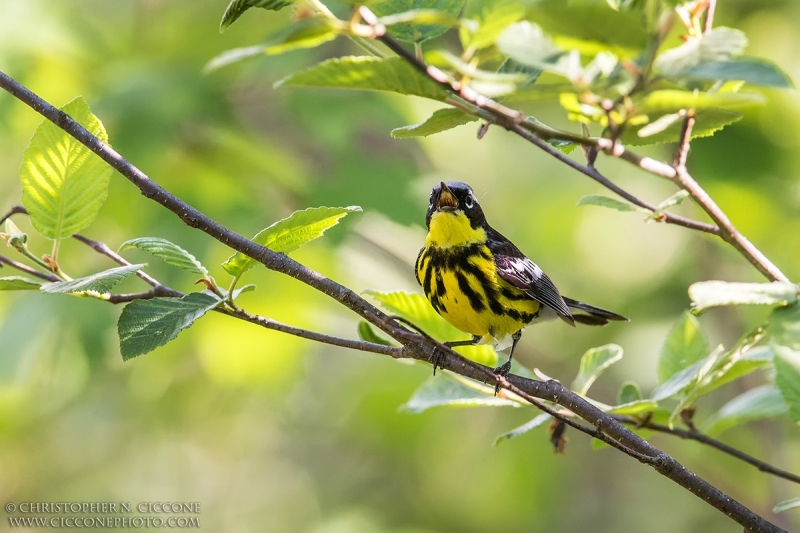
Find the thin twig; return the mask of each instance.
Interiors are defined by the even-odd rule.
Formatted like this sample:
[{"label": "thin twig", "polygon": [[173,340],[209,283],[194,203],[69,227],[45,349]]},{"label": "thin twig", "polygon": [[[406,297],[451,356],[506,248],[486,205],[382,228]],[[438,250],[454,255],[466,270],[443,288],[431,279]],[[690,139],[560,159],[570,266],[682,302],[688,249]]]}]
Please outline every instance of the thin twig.
[{"label": "thin twig", "polygon": [[[405,329],[351,290],[308,268],[285,255],[276,253],[225,227],[162,188],[131,163],[68,116],[5,74],[0,71],[0,86],[86,146],[140,189],[143,195],[170,210],[191,227],[199,229],[228,247],[243,253],[272,270],[288,275],[324,293],[378,327],[404,345],[400,357],[409,357],[430,362],[437,358],[442,351],[422,336]],[[603,433],[622,445],[642,455],[659,459],[650,465],[658,472],[697,496],[750,531],[774,533],[784,531],[763,518],[687,469],[675,459],[654,447],[622,424],[575,393],[554,382],[540,382],[509,374],[504,381],[531,396],[561,405],[596,427],[602,427]],[[473,379],[498,381],[492,369],[477,364],[448,349],[439,362],[443,368]]]},{"label": "thin twig", "polygon": [[761,471],[800,484],[800,476],[784,470],[780,469],[743,452],[705,434],[696,429],[686,429],[675,427],[671,428],[666,425],[650,422],[643,423],[635,418],[624,416],[617,416],[616,418],[624,423],[653,430],[659,432],[676,436],[686,440],[692,440],[702,443],[734,457],[755,467]]},{"label": "thin twig", "polygon": [[27,214],[27,210],[22,206],[16,205],[9,208],[11,209],[0,218],[0,224],[3,224],[7,219],[16,214]]},{"label": "thin twig", "polygon": [[57,276],[50,273],[44,273],[37,270],[24,264],[11,259],[4,256],[0,256],[0,267],[7,265],[44,280],[52,282],[58,282],[63,281]]}]

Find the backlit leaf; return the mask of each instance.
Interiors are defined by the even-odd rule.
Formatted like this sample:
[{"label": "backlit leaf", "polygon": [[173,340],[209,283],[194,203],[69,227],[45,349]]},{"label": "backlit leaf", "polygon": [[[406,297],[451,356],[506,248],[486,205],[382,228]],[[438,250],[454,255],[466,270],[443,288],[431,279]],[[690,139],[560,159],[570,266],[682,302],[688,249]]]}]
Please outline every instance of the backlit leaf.
[{"label": "backlit leaf", "polygon": [[800,425],[800,351],[796,351],[789,347],[779,345],[773,342],[772,349],[775,355],[774,364],[776,372],[775,382],[779,390],[788,409],[790,417],[796,424]]},{"label": "backlit leaf", "polygon": [[778,66],[764,60],[751,58],[743,58],[730,61],[712,61],[702,62],[677,73],[675,77],[684,77],[689,79],[711,81],[720,80],[724,81],[731,80],[743,81],[755,86],[768,86],[786,88],[794,87],[791,80]]},{"label": "backlit leaf", "polygon": [[493,447],[495,447],[503,442],[522,435],[540,426],[546,422],[552,419],[552,416],[546,413],[541,413],[530,421],[520,426],[498,436],[493,443]]},{"label": "backlit leaf", "polygon": [[[47,119],[36,130],[25,153],[20,173],[23,191],[22,201],[29,213],[33,226],[44,236],[51,239],[59,239],[70,236],[91,224],[107,196],[108,187],[112,169],[94,153]],[[83,98],[79,96],[61,109],[90,132],[104,142],[109,140],[101,121],[94,116]]]},{"label": "backlit leaf", "polygon": [[222,17],[220,24],[220,32],[223,31],[240,17],[244,12],[253,7],[256,7],[268,10],[277,11],[292,4],[292,0],[232,0],[227,7]]},{"label": "backlit leaf", "polygon": [[459,109],[455,108],[446,108],[435,111],[428,119],[421,123],[394,129],[391,133],[393,138],[424,137],[438,133],[472,122],[479,120],[478,118]]},{"label": "backlit leaf", "polygon": [[443,34],[454,25],[464,3],[464,0],[380,0],[368,4],[371,10],[380,17],[422,10],[438,11],[452,20],[449,24],[446,19],[437,21],[407,22],[392,25],[387,29],[390,35],[400,40],[408,42],[420,42]]},{"label": "backlit leaf", "polygon": [[717,435],[733,427],[752,421],[780,416],[787,413],[787,407],[777,387],[773,385],[764,385],[745,392],[734,398],[726,404],[704,422],[703,429],[708,435]]},{"label": "backlit leaf", "polygon": [[111,269],[85,277],[63,282],[47,283],[41,287],[41,291],[47,293],[68,293],[95,292],[101,294],[109,293],[113,287],[145,266],[145,264],[138,264],[134,265],[123,266]]},{"label": "backlit leaf", "polygon": [[599,195],[587,195],[580,198],[577,204],[578,206],[585,205],[591,205],[604,207],[617,210],[617,211],[628,212],[637,211],[641,209],[627,202]]},{"label": "backlit leaf", "polygon": [[324,61],[305,70],[294,73],[275,83],[276,88],[282,85],[387,91],[407,95],[418,96],[440,101],[444,101],[449,96],[447,91],[419,72],[402,58],[397,57],[385,59],[370,57],[349,56]]},{"label": "backlit leaf", "polygon": [[581,358],[579,372],[572,385],[572,389],[582,395],[586,394],[593,383],[599,376],[602,372],[612,364],[622,359],[623,351],[620,346],[613,344],[603,346],[589,349]]},{"label": "backlit leaf", "polygon": [[31,279],[19,276],[10,276],[8,277],[0,277],[0,291],[21,290],[39,290],[44,283],[40,280]]},{"label": "backlit leaf", "polygon": [[[264,246],[277,253],[289,254],[303,245],[322,236],[326,230],[336,225],[340,219],[349,213],[361,211],[361,207],[351,206],[349,207],[326,207],[310,208],[296,212],[286,218],[271,225],[257,234],[252,240],[256,243]],[[227,260],[222,266],[231,275],[238,278],[256,263],[253,259],[241,253],[236,253]]]}]

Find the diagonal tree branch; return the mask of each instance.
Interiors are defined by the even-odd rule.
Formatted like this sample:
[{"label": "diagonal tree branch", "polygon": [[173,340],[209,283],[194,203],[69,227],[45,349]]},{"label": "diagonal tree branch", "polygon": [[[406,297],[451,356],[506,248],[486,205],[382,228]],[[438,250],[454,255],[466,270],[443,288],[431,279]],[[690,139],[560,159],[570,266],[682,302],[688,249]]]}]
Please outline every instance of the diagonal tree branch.
[{"label": "diagonal tree branch", "polygon": [[750,531],[771,533],[784,531],[752,511],[693,473],[669,455],[656,448],[616,420],[556,381],[540,382],[513,375],[504,378],[495,374],[493,370],[468,360],[450,349],[406,329],[349,289],[329,279],[282,254],[278,254],[245,238],[220,224],[162,188],[110,147],[98,139],[65,113],[51,105],[4,73],[0,72],[0,86],[90,149],[137,187],[145,197],[157,202],[174,213],[190,227],[197,228],[230,248],[245,254],[272,270],[286,274],[326,294],[379,328],[402,344],[400,357],[409,357],[431,363],[435,361],[442,368],[466,377],[499,385],[516,394],[520,391],[532,397],[552,402],[568,409],[594,426],[601,432],[629,450],[648,458],[646,462],[658,472],[691,492]]},{"label": "diagonal tree branch", "polygon": [[31,275],[50,282],[60,282],[62,280],[53,274],[41,272],[29,266],[11,259],[4,256],[0,256],[0,267],[7,265]]}]

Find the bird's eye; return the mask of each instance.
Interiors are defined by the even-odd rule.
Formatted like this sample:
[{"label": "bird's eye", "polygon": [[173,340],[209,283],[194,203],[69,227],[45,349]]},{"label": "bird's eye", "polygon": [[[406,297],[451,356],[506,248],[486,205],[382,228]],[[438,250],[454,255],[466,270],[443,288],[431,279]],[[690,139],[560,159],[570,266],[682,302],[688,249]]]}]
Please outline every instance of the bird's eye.
[{"label": "bird's eye", "polygon": [[472,208],[473,206],[473,199],[471,195],[466,198],[464,203],[467,208]]}]

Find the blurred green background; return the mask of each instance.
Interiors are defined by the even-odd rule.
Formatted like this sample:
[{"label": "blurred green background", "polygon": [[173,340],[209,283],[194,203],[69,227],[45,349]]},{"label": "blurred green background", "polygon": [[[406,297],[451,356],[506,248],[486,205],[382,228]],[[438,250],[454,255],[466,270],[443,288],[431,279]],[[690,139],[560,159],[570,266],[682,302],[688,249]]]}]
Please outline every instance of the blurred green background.
[{"label": "blurred green background", "polygon": [[[66,296],[4,292],[0,294],[0,501],[200,501],[202,529],[209,531],[333,532],[624,531],[739,531],[734,523],[673,483],[614,450],[591,450],[587,437],[570,432],[566,457],[555,454],[542,429],[493,449],[493,437],[536,416],[534,408],[435,409],[416,416],[397,411],[430,372],[429,365],[402,365],[386,357],[319,345],[210,315],[157,352],[122,363],[114,325],[121,308]],[[574,205],[583,194],[604,193],[595,184],[498,128],[477,142],[475,123],[422,141],[390,139],[390,129],[419,121],[439,106],[430,102],[381,94],[271,87],[282,76],[330,56],[359,52],[343,38],[315,50],[257,59],[203,76],[202,65],[225,49],[261,43],[288,23],[290,14],[251,10],[222,36],[217,30],[225,0],[4,0],[0,5],[0,68],[58,106],[82,94],[108,129],[112,145],[164,187],[234,230],[250,235],[296,209],[319,205],[360,205],[365,209],[294,255],[298,260],[354,289],[417,290],[411,266],[424,237],[424,214],[430,186],[446,178],[472,184],[492,224],[515,242],[546,270],[565,294],[629,315],[633,322],[600,329],[572,329],[559,322],[530,329],[518,349],[519,360],[569,384],[585,349],[613,341],[627,353],[593,388],[593,397],[613,404],[618,384],[632,378],[648,391],[657,383],[656,360],[665,335],[688,305],[687,286],[702,279],[761,281],[757,272],[722,242],[681,228],[642,223],[640,215]],[[795,91],[769,91],[769,104],[713,138],[695,141],[689,167],[741,230],[794,281],[800,278],[800,101]],[[98,220],[83,233],[115,248],[130,237],[159,236],[181,244],[208,265],[219,265],[231,252],[145,198],[117,174]],[[771,514],[773,504],[798,495],[798,488],[695,443],[658,435],[653,442],[737,499],[786,528],[800,526],[800,513]],[[769,58],[800,82],[800,1],[720,1],[716,23],[744,29],[750,39],[748,54]],[[356,337],[356,318],[324,296],[288,278],[256,268],[246,278],[259,287],[239,300],[247,309],[300,326]],[[0,212],[19,202],[22,153],[41,117],[5,93],[0,95]],[[786,420],[740,427],[722,435],[724,441],[791,471],[800,471],[800,432]],[[730,344],[767,314],[768,309],[712,310],[700,319],[711,344]],[[670,184],[603,158],[599,167],[622,186],[655,203],[675,192]],[[81,276],[113,265],[70,240],[61,251],[66,270]],[[133,250],[127,257],[150,262],[150,272],[179,290],[192,291],[194,278]],[[764,377],[754,375],[719,390],[699,405],[701,418]],[[556,102],[543,102],[529,108],[543,121],[568,127]],[[677,212],[702,218],[697,209],[683,204]],[[45,240],[33,238],[33,250],[48,252]],[[667,147],[649,153],[669,159]],[[135,279],[121,289],[143,289]]]}]

